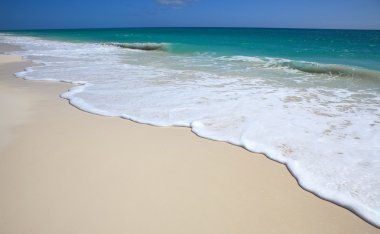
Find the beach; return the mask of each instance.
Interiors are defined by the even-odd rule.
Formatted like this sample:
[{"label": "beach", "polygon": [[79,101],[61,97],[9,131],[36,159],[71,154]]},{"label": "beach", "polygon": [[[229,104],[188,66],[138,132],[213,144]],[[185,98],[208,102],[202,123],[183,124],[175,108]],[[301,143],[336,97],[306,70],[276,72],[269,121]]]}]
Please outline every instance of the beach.
[{"label": "beach", "polygon": [[30,61],[21,61],[20,57],[0,55],[0,100],[2,112],[0,130],[0,233],[174,233],[371,233],[380,233],[379,229],[369,224],[348,210],[321,199],[302,189],[284,165],[231,144],[209,140],[196,136],[189,128],[173,127],[156,127],[137,123],[121,118],[99,116],[78,110],[58,96],[73,86],[65,83],[16,79],[13,74],[31,65]]}]

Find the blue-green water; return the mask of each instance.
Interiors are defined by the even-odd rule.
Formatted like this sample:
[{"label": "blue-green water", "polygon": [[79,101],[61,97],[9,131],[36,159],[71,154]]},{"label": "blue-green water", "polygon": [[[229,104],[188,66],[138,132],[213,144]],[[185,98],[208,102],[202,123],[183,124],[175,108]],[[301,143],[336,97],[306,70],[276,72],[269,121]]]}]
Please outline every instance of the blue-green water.
[{"label": "blue-green water", "polygon": [[267,57],[283,58],[313,62],[352,65],[371,69],[380,70],[380,31],[344,30],[319,30],[297,29],[260,29],[238,28],[135,28],[131,29],[89,29],[18,31],[13,31],[12,33],[39,37],[48,39],[81,42],[88,42],[105,43],[109,42],[126,43],[170,43],[169,51],[173,53],[213,53],[220,55],[269,56]]},{"label": "blue-green water", "polygon": [[186,126],[199,135],[211,139],[229,142],[255,152],[259,152],[287,165],[302,187],[318,195],[348,208],[379,227],[380,224],[380,31],[323,30],[266,29],[217,28],[138,28],[132,29],[95,29],[73,30],[18,31],[0,33],[0,43],[9,43],[21,46],[24,50],[16,53],[45,66],[30,67],[16,76],[32,80],[55,80],[82,84],[61,95],[73,105],[88,112],[109,116],[117,116],[159,126]]}]

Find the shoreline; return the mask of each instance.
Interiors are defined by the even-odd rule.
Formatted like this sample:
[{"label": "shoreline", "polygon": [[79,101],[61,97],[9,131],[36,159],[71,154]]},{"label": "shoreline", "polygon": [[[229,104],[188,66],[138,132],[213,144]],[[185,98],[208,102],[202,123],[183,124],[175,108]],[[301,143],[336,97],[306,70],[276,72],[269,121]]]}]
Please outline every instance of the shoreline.
[{"label": "shoreline", "polygon": [[[2,87],[12,84],[16,90],[22,87],[26,90],[32,90],[32,96],[28,93],[16,94],[27,98],[31,103],[26,104],[28,111],[26,119],[17,124],[16,131],[9,131],[16,134],[1,150],[14,167],[24,161],[12,161],[13,157],[26,159],[30,162],[33,161],[28,154],[30,153],[45,163],[44,168],[41,164],[39,169],[46,170],[50,162],[58,169],[63,169],[49,161],[48,152],[53,152],[57,160],[64,161],[65,151],[74,150],[75,155],[83,159],[83,163],[91,163],[91,155],[96,154],[98,150],[102,152],[112,152],[112,158],[120,163],[114,164],[104,155],[97,155],[97,162],[93,165],[97,168],[103,168],[105,162],[113,165],[106,168],[110,173],[114,169],[122,166],[130,161],[140,161],[129,154],[126,158],[120,154],[121,152],[148,157],[138,163],[139,167],[128,168],[138,174],[132,174],[128,171],[118,171],[117,184],[112,180],[92,180],[95,184],[99,182],[106,187],[114,183],[110,191],[121,190],[123,194],[130,192],[127,187],[123,187],[124,182],[121,178],[127,179],[125,175],[134,176],[143,176],[132,183],[132,187],[137,190],[148,182],[149,185],[144,192],[154,193],[158,188],[160,197],[148,199],[153,207],[160,208],[158,213],[171,218],[165,221],[176,220],[176,214],[187,214],[195,220],[196,214],[201,214],[204,209],[219,217],[218,224],[212,215],[207,215],[207,221],[215,221],[203,226],[203,229],[195,230],[197,222],[187,224],[189,233],[209,231],[207,233],[228,233],[232,232],[245,233],[252,230],[268,232],[275,229],[284,233],[293,233],[302,227],[304,232],[319,230],[324,233],[361,233],[365,230],[369,233],[380,233],[378,229],[368,224],[346,209],[321,199],[300,188],[296,181],[290,174],[284,165],[271,160],[262,155],[253,153],[227,143],[213,141],[198,137],[188,129],[171,127],[165,128],[156,128],[117,118],[91,115],[86,112],[76,110],[69,105],[65,99],[58,99],[57,96],[72,85],[53,82],[39,82],[17,79],[13,77],[14,81],[7,79],[5,83],[1,79]],[[164,176],[160,184],[172,192],[166,192],[157,187],[151,180],[157,178],[153,176],[147,181],[141,173],[146,170],[145,164],[150,166],[156,176]],[[137,221],[139,228],[131,229],[131,225],[127,228],[121,230],[137,231],[146,230],[142,233],[154,233],[145,224],[156,221],[141,214]],[[10,77],[15,72],[25,66],[29,62],[10,62],[2,65],[8,72],[5,76]],[[42,154],[35,146],[39,141],[29,136],[41,135],[37,130],[45,128],[47,124],[49,128],[43,131],[45,137],[51,145],[42,145]],[[184,200],[192,200],[191,192],[198,194],[203,192],[199,186],[207,191],[202,198],[208,201],[197,207],[197,202],[189,202],[196,207],[190,206]],[[160,226],[160,222],[152,226],[161,227],[162,233],[179,233],[180,228],[187,229],[179,224],[185,222],[185,218],[179,223],[169,222],[165,224],[179,225],[176,229],[167,230]],[[96,129],[106,134],[111,140],[104,138],[96,139],[88,133],[96,133]],[[147,201],[138,197],[147,195],[141,192],[135,194],[132,200],[141,205]],[[75,176],[82,175],[83,171],[91,172],[91,168],[84,167],[75,172],[71,181],[75,184]],[[123,147],[125,137],[140,146],[146,146],[141,148],[129,143],[127,148]],[[161,206],[163,202],[176,212],[165,213]],[[74,164],[69,164],[75,161],[73,156],[67,159],[66,169],[70,169]],[[52,129],[66,134],[67,138],[53,135]],[[48,199],[67,201],[56,193],[54,197],[47,196]],[[39,100],[47,106],[41,106],[33,103],[33,95]],[[120,196],[116,203],[120,204],[131,203]],[[45,176],[59,177],[55,171],[49,171]],[[239,191],[245,191],[245,193],[235,193],[230,190],[239,185]],[[220,204],[224,211],[235,211],[231,213],[219,214],[220,209]],[[175,175],[161,170],[163,168],[174,170]],[[193,170],[187,165],[183,165],[183,160],[199,170]],[[3,177],[0,182],[1,186],[9,185]],[[309,221],[324,223],[323,227],[320,225],[314,226]],[[90,195],[77,187],[80,192],[79,196]],[[109,212],[121,212],[115,205]],[[50,231],[56,233],[58,227],[53,224]],[[53,207],[62,209],[61,204],[51,203]],[[179,188],[190,193],[181,193],[181,191],[173,191],[174,188]],[[102,194],[109,199],[113,196],[119,196],[115,194]],[[77,141],[89,147],[78,148]],[[202,172],[201,175],[206,176],[206,182],[203,176],[196,175],[195,171]],[[149,210],[156,214],[158,210],[152,210],[145,206],[145,211]],[[91,217],[91,213],[85,213],[83,219]],[[51,188],[42,186],[43,191],[50,191]],[[102,216],[102,220],[106,219],[109,225],[112,220]],[[157,142],[165,141],[164,147],[160,146]],[[209,198],[219,198],[219,204]],[[36,208],[31,204],[27,198],[26,205]],[[183,205],[182,209],[176,210],[176,205]],[[215,173],[225,180],[220,180],[214,176]],[[9,218],[3,211],[0,217]],[[113,141],[117,142],[118,150],[112,148],[115,146]],[[183,183],[184,176],[191,183]],[[92,197],[91,201],[97,204],[98,200]],[[149,217],[153,214],[139,211]],[[63,189],[67,193],[72,193],[71,189]],[[101,207],[107,210],[102,199]],[[298,213],[297,218],[287,217]],[[273,228],[272,221],[276,221],[277,226]],[[196,154],[205,154],[207,158],[201,157]],[[61,181],[61,186],[68,186],[65,182]],[[197,186],[199,189],[192,190],[191,186]],[[78,137],[74,132],[87,137]],[[6,206],[2,198],[1,207]],[[310,212],[310,206],[317,211]],[[96,149],[91,149],[91,145],[96,145]],[[50,205],[40,201],[40,205]],[[132,217],[126,210],[122,209],[123,214],[128,213]],[[265,219],[260,218],[260,214],[264,214]],[[146,145],[153,147],[153,149],[147,149]],[[255,206],[260,207],[259,211],[255,210]],[[39,178],[51,182],[48,178]],[[281,187],[282,191],[278,191],[276,187]],[[305,209],[304,205],[309,205],[309,209]],[[70,211],[74,211],[76,207],[71,207]],[[74,215],[68,211],[65,215]],[[50,217],[50,221],[54,223],[54,218]],[[190,152],[183,152],[187,147]],[[55,126],[59,123],[66,126]],[[261,196],[255,197],[258,191]],[[152,160],[157,164],[152,166]],[[42,224],[36,221],[32,224]],[[67,119],[71,121],[67,126]],[[84,125],[88,128],[80,129]],[[227,198],[220,197],[227,194]],[[293,196],[299,198],[294,201]],[[109,143],[103,146],[104,141]],[[185,176],[182,171],[188,172]],[[235,225],[230,224],[232,219]],[[250,221],[256,225],[251,226]],[[167,160],[163,163],[160,159]],[[241,228],[240,221],[244,224]],[[132,129],[135,133],[129,133]],[[54,136],[51,140],[48,136]],[[326,214],[330,217],[322,217]],[[120,227],[124,223],[118,223]],[[340,222],[341,226],[335,226]],[[175,204],[178,200],[183,201]],[[247,231],[243,228],[248,226]],[[88,231],[81,229],[84,233]],[[2,120],[7,119],[6,115]],[[30,138],[24,139],[27,135]],[[267,195],[272,199],[268,200]],[[40,120],[50,120],[45,122]],[[99,144],[89,144],[95,142]],[[181,155],[181,159],[176,158]],[[206,183],[212,181],[216,183]],[[177,197],[177,193],[182,196]],[[286,196],[281,198],[281,194]],[[16,199],[12,202],[20,201]],[[19,139],[16,143],[15,138]],[[159,219],[163,217],[154,217]],[[230,228],[226,227],[228,223]],[[286,219],[291,222],[287,223]],[[96,172],[93,176],[97,176]]]}]

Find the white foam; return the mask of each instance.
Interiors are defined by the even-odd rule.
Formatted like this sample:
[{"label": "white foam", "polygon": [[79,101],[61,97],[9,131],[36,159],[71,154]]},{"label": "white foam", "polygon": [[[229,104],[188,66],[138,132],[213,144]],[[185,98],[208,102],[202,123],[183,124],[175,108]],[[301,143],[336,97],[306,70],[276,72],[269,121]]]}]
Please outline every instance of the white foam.
[{"label": "white foam", "polygon": [[380,87],[376,80],[344,79],[330,75],[305,73],[278,66],[279,60],[270,58],[252,58],[239,56],[217,58],[200,54],[193,56],[179,56],[166,53],[140,53],[115,47],[81,43],[72,43],[49,41],[28,37],[18,37],[2,35],[0,41],[21,45],[26,50],[16,53],[27,58],[44,64],[16,74],[17,76],[33,80],[57,80],[82,84],[61,95],[74,105],[88,112],[110,116],[117,116],[160,126],[189,126],[198,135],[217,140],[230,142],[252,151],[264,153],[273,159],[286,164],[304,188],[350,209],[376,225],[380,225]]}]

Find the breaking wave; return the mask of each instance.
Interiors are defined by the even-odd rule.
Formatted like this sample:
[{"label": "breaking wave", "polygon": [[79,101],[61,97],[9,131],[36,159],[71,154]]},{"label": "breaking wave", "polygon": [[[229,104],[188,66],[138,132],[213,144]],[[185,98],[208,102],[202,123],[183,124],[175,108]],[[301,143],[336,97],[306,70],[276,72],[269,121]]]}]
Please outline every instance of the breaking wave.
[{"label": "breaking wave", "polygon": [[336,64],[324,64],[308,62],[288,61],[290,62],[281,62],[279,65],[284,66],[304,72],[308,73],[319,74],[325,74],[339,76],[350,77],[369,78],[376,79],[380,79],[380,72],[372,70]]},{"label": "breaking wave", "polygon": [[315,62],[298,61],[294,60],[275,58],[264,57],[262,58],[258,57],[240,56],[233,56],[231,57],[224,57],[221,59],[232,61],[237,61],[248,62],[255,65],[268,68],[283,68],[290,69],[307,73],[316,74],[323,74],[335,76],[350,77],[354,77],[366,79],[380,79],[380,71],[373,70],[357,67],[350,66],[337,64],[323,64]]},{"label": "breaking wave", "polygon": [[168,44],[164,43],[109,43],[105,45],[109,45],[127,49],[139,50],[148,51],[167,51],[168,49]]}]

